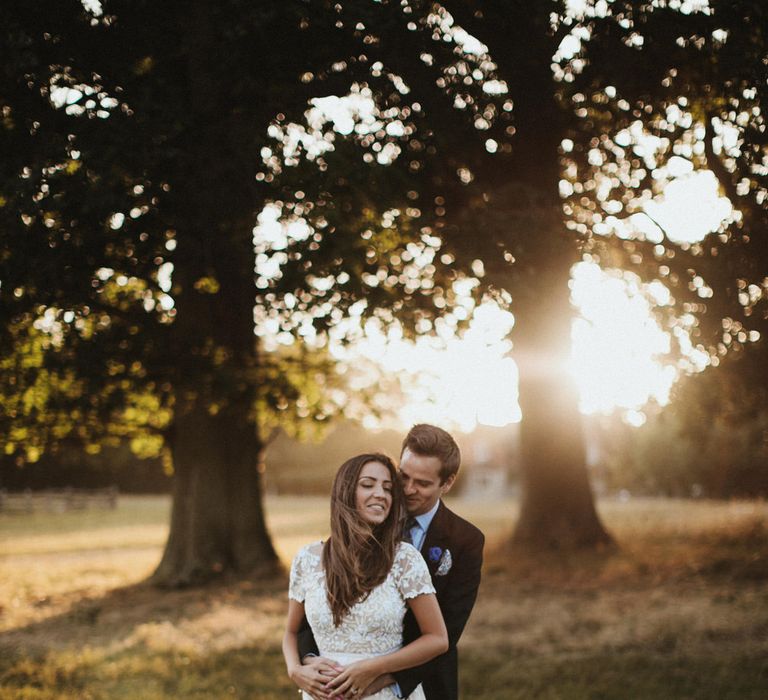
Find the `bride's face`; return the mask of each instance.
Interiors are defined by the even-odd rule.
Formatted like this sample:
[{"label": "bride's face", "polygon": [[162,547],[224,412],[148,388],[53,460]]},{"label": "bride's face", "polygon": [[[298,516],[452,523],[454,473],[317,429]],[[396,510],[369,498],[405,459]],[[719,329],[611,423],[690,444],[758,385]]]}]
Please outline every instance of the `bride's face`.
[{"label": "bride's face", "polygon": [[365,464],[361,470],[358,479],[356,489],[356,508],[362,519],[371,525],[377,525],[383,523],[389,514],[392,504],[392,492],[393,486],[391,474],[385,465],[377,461],[372,461]]}]

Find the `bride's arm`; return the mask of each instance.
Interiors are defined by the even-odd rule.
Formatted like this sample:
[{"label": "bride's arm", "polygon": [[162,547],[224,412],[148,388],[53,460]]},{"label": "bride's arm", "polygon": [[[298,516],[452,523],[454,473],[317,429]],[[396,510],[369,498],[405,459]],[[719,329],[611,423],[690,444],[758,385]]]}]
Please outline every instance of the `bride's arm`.
[{"label": "bride's arm", "polygon": [[282,649],[286,664],[288,674],[292,681],[302,690],[317,700],[324,700],[329,697],[324,687],[330,678],[321,672],[320,668],[313,666],[302,666],[298,651],[298,634],[304,615],[304,605],[293,599],[289,599],[286,627],[282,643]]},{"label": "bride's arm", "polygon": [[360,661],[350,665],[327,685],[332,692],[332,697],[344,695],[353,689],[358,691],[352,695],[359,695],[379,676],[422,664],[443,653],[448,650],[448,634],[435,594],[424,594],[408,599],[407,603],[412,611],[422,634],[411,643],[392,653]]},{"label": "bride's arm", "polygon": [[282,649],[289,677],[293,678],[295,671],[301,664],[298,653],[298,631],[302,620],[304,616],[304,604],[289,598],[288,605],[288,612],[286,622],[286,627],[282,643]]}]

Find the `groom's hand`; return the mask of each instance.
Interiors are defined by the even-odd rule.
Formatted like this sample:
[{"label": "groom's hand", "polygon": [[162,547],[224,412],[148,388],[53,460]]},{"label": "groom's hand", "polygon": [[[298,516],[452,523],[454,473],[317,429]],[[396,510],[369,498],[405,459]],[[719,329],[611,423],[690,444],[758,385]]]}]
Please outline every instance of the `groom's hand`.
[{"label": "groom's hand", "polygon": [[361,697],[363,698],[368,697],[393,684],[396,682],[394,676],[390,674],[383,674],[374,680],[363,692]]},{"label": "groom's hand", "polygon": [[298,687],[316,700],[327,700],[330,695],[325,685],[345,669],[330,659],[317,656],[303,658],[302,665],[294,669],[291,678]]}]

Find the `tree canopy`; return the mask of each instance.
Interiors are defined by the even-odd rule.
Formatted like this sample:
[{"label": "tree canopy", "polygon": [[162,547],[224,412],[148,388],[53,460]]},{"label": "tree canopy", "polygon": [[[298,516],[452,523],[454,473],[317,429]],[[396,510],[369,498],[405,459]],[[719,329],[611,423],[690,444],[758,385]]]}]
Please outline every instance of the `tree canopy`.
[{"label": "tree canopy", "polygon": [[[168,546],[156,580],[183,584],[227,570],[269,568],[276,559],[263,520],[258,470],[266,429],[277,416],[323,421],[343,407],[327,386],[334,380],[322,351],[322,336],[350,312],[400,322],[409,332],[428,332],[455,306],[458,279],[471,278],[474,298],[493,297],[515,313],[514,354],[520,370],[524,491],[517,541],[561,547],[607,543],[591,497],[575,390],[565,372],[573,313],[569,296],[570,267],[585,254],[607,266],[623,266],[674,288],[667,319],[681,344],[688,330],[715,361],[761,336],[765,319],[765,252],[758,239],[765,223],[764,10],[759,2],[712,2],[698,10],[673,2],[595,2],[577,16],[564,2],[331,2],[295,0],[269,6],[232,0],[215,5],[109,1],[100,9],[50,1],[3,9],[4,39],[12,58],[2,68],[3,149],[0,313],[3,319],[3,425],[11,454],[26,448],[28,458],[67,438],[91,444],[128,437],[147,452],[166,444],[175,472],[174,513]],[[659,220],[638,229],[637,214],[653,219],[648,205],[679,172],[708,168],[739,212],[701,242],[681,245]],[[254,330],[254,321],[313,344],[270,353]],[[268,241],[253,229],[267,205],[279,212],[288,234]],[[358,100],[357,112],[338,125],[323,107],[349,94]],[[697,319],[681,328],[679,312]]]}]

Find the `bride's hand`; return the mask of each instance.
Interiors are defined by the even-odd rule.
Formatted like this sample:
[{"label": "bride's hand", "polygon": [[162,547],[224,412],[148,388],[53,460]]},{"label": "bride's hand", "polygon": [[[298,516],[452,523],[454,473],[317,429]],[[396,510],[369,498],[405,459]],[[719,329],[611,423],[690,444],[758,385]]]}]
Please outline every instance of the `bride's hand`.
[{"label": "bride's hand", "polygon": [[292,669],[289,675],[296,685],[315,700],[326,700],[330,697],[325,688],[326,683],[337,675],[344,668],[329,659],[322,657],[308,657],[304,664]]},{"label": "bride's hand", "polygon": [[364,690],[369,687],[374,680],[381,675],[381,670],[374,659],[366,659],[349,665],[335,678],[326,685],[331,698],[344,697],[348,700],[356,700],[361,697]]}]

